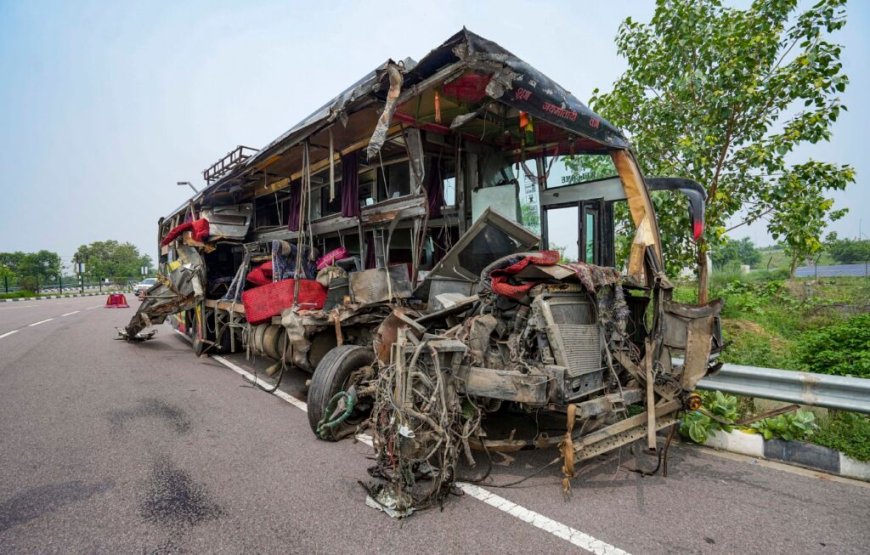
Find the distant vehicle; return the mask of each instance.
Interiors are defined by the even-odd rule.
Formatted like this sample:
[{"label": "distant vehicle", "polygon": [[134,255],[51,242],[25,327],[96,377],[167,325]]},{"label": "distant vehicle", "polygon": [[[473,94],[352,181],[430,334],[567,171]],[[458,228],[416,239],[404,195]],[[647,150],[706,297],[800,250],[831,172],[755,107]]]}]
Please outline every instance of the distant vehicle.
[{"label": "distant vehicle", "polygon": [[138,297],[143,296],[145,292],[157,283],[157,278],[147,278],[140,282],[136,283],[133,287],[133,293]]}]

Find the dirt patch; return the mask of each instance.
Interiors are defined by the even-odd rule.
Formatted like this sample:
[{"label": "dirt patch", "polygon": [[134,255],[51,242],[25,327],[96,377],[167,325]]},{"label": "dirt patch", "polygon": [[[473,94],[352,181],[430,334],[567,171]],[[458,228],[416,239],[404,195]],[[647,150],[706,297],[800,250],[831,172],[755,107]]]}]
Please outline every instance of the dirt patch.
[{"label": "dirt patch", "polygon": [[789,347],[788,343],[783,339],[767,330],[758,323],[743,319],[723,319],[722,323],[726,333],[735,338],[745,335],[749,335],[768,340],[772,349],[778,351],[784,350]]}]

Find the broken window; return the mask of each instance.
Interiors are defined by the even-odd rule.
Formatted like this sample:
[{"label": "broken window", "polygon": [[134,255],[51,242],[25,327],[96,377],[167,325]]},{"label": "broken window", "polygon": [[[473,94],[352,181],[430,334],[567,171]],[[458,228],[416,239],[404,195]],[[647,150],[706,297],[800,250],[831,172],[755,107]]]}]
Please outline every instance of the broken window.
[{"label": "broken window", "polygon": [[615,177],[617,173],[616,167],[608,153],[602,154],[579,154],[563,156],[547,156],[542,159],[543,167],[546,173],[546,188],[550,189]]}]

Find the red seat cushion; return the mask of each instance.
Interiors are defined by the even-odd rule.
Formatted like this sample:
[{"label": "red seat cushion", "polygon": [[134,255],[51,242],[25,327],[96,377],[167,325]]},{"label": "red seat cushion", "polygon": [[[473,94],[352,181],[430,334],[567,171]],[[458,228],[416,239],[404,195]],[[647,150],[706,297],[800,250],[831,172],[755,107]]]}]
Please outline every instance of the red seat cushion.
[{"label": "red seat cushion", "polygon": [[[261,323],[270,320],[273,316],[280,315],[283,310],[292,306],[296,280],[286,279],[244,291],[242,295],[242,301],[245,308],[247,321],[252,324]],[[299,280],[299,291],[296,306],[301,309],[312,310],[322,309],[326,299],[327,289],[315,280]]]}]

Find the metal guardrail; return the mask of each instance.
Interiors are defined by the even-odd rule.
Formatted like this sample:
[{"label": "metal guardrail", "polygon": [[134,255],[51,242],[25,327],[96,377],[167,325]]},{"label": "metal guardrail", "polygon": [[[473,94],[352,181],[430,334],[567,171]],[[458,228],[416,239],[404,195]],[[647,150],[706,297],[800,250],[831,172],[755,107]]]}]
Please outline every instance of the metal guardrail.
[{"label": "metal guardrail", "polygon": [[795,371],[728,364],[724,364],[720,371],[713,375],[705,377],[696,385],[700,389],[721,391],[725,393],[789,402],[798,404],[866,413],[870,413],[870,379],[836,376]]}]

